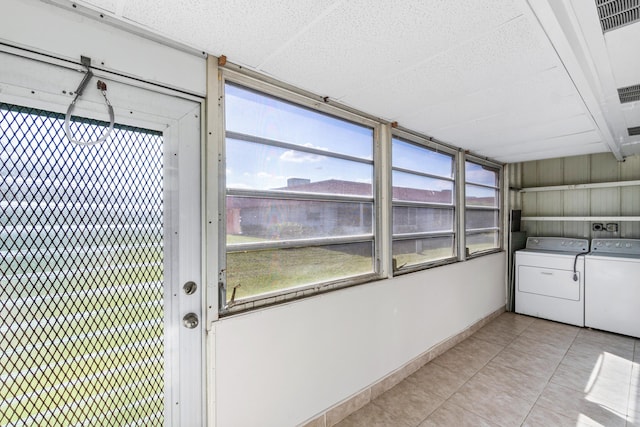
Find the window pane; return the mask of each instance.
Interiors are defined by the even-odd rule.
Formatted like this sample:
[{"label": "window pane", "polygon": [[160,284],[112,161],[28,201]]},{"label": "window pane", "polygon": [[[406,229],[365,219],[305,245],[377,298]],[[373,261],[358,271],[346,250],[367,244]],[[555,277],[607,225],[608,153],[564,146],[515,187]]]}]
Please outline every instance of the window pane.
[{"label": "window pane", "polygon": [[436,260],[449,258],[455,256],[454,243],[454,236],[444,236],[446,237],[428,238],[424,239],[398,240],[393,242],[393,256],[398,270],[403,266],[408,266],[420,264]]},{"label": "window pane", "polygon": [[448,209],[426,208],[399,206],[393,206],[393,234],[428,232],[449,231],[453,231],[454,221],[454,209]]},{"label": "window pane", "polygon": [[402,172],[395,171],[392,173],[393,185],[393,200],[435,203],[453,204],[453,182],[420,176]]},{"label": "window pane", "polygon": [[475,229],[498,227],[499,225],[499,211],[491,210],[482,210],[466,209],[466,230]]},{"label": "window pane", "polygon": [[241,252],[231,252],[227,254],[227,303],[232,296],[234,288],[238,285],[235,296],[236,300],[270,292],[277,291],[291,287],[341,279],[373,272],[373,242],[365,242],[317,247]]},{"label": "window pane", "polygon": [[[294,287],[345,279],[374,272],[373,254],[374,240],[374,199],[373,129],[229,83],[226,87],[225,110],[227,135],[225,149],[226,175],[226,210],[227,274],[226,293],[228,298],[239,299]],[[317,239],[341,236],[347,243],[337,245],[313,246],[282,249],[259,249],[269,246],[269,242],[295,241],[297,245],[309,245],[304,239]],[[293,193],[323,194],[323,200],[296,200],[301,197]],[[240,252],[235,245],[261,242],[267,245]],[[361,244],[362,235],[371,240]]]},{"label": "window pane", "polygon": [[499,236],[498,230],[493,232],[488,232],[477,234],[471,234],[466,236],[466,245],[468,249],[470,254],[481,251],[486,250],[498,248],[500,247],[499,240],[498,242]]},{"label": "window pane", "polygon": [[392,151],[393,167],[401,168],[405,169],[449,178],[453,178],[453,158],[449,155],[433,151],[425,147],[421,147],[395,138],[392,139]]},{"label": "window pane", "polygon": [[276,98],[230,84],[226,84],[225,89],[225,104],[226,130],[265,138],[357,157],[369,160],[373,159],[373,129],[286,102]]},{"label": "window pane", "polygon": [[368,234],[372,234],[373,212],[373,203],[288,200],[245,197],[228,196],[226,205],[227,219],[227,244],[265,241],[299,239]]},{"label": "window pane", "polygon": [[232,139],[226,139],[226,170],[227,188],[265,190],[276,190],[371,196],[373,169],[371,165],[271,146]]},{"label": "window pane", "polygon": [[466,187],[466,205],[469,206],[496,207],[498,207],[499,193],[500,191],[484,187],[480,187],[475,185],[467,184]]},{"label": "window pane", "polygon": [[467,161],[465,165],[465,174],[466,182],[480,184],[497,187],[498,185],[498,171],[494,169],[475,163]]}]

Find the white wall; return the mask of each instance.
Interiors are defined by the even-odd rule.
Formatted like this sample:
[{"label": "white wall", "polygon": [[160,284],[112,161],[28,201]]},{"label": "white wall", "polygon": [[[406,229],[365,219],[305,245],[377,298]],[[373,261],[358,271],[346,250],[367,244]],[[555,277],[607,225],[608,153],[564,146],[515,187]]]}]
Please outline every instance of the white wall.
[{"label": "white wall", "polygon": [[456,334],[505,304],[505,253],[498,253],[471,260],[342,290],[291,303],[220,320],[215,326],[216,416],[218,426],[286,426],[299,424],[368,386],[440,342]]},{"label": "white wall", "polygon": [[2,0],[2,13],[0,13],[0,42],[13,46],[30,49],[68,61],[79,63],[81,55],[92,58],[92,65],[100,70],[110,71],[182,91],[198,96],[204,96],[206,92],[206,62],[205,55],[171,48],[165,45],[114,27],[98,20],[117,22],[106,17],[100,18],[99,12],[92,13],[93,19],[77,13],[81,8],[72,9],[71,2],[62,2],[68,8],[58,7],[34,0]]}]

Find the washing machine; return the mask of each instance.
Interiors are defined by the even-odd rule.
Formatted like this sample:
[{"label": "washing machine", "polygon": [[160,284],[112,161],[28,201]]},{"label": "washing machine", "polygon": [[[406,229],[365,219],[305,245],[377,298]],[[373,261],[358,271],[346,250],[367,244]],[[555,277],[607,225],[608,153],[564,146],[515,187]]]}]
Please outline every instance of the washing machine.
[{"label": "washing machine", "polygon": [[584,326],[584,256],[589,250],[589,239],[584,239],[553,237],[528,237],[524,249],[517,251],[515,257],[516,282],[515,291],[515,311],[518,313],[579,326]]},{"label": "washing machine", "polygon": [[640,239],[593,239],[591,246],[591,253],[585,257],[585,326],[602,330],[640,338]]}]

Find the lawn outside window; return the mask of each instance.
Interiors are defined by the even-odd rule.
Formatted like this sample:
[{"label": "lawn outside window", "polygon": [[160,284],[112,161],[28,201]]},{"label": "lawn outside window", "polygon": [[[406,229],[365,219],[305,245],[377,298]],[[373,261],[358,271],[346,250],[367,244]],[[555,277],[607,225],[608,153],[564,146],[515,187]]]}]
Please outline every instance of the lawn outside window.
[{"label": "lawn outside window", "polygon": [[394,272],[407,272],[456,258],[455,167],[455,152],[443,151],[443,147],[431,148],[414,141],[396,136],[392,136],[392,251]]},{"label": "lawn outside window", "polygon": [[221,309],[233,311],[254,307],[258,301],[293,298],[332,287],[370,280],[376,276],[376,245],[374,149],[374,122],[370,125],[312,109],[308,106],[247,86],[228,82],[224,84],[225,97],[225,197],[226,281],[222,294]]},{"label": "lawn outside window", "polygon": [[485,161],[473,159],[465,159],[465,203],[466,207],[465,214],[466,248],[469,256],[500,249],[501,245],[501,225],[500,194],[501,168],[497,165]]}]

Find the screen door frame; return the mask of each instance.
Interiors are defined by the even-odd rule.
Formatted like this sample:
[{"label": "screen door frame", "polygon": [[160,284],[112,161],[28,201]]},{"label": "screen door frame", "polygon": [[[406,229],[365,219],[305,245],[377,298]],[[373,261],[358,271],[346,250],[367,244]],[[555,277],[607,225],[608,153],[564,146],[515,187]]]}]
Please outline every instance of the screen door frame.
[{"label": "screen door frame", "polygon": [[[203,249],[202,200],[202,148],[203,100],[196,97],[104,72],[94,70],[95,75],[76,104],[73,115],[108,122],[107,110],[102,96],[95,86],[98,78],[107,84],[107,95],[114,109],[116,123],[162,132],[164,156],[164,280],[165,418],[165,425],[205,425],[205,337],[204,300],[202,266]],[[83,77],[82,66],[53,58],[46,58],[27,52],[23,54],[16,50],[7,54],[6,50],[0,53],[2,68],[0,74],[0,102],[64,114],[73,97],[69,94],[74,91]],[[199,318],[198,325],[191,330],[184,326],[183,317],[191,312]],[[183,287],[186,282],[195,282],[196,291],[188,295]]]}]

